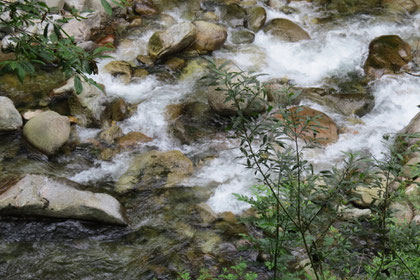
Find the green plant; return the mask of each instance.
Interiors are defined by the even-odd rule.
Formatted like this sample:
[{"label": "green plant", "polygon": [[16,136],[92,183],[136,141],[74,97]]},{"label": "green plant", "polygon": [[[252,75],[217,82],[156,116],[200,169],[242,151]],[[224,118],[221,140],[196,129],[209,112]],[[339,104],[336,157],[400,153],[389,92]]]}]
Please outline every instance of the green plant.
[{"label": "green plant", "polygon": [[[300,114],[302,107],[289,108],[300,94],[290,87],[279,93],[287,101],[285,106],[266,105],[267,111],[258,115],[247,115],[243,112],[254,102],[264,102],[266,95],[265,86],[258,80],[259,76],[241,71],[232,72],[225,69],[226,64],[218,66],[210,60],[210,73],[206,78],[209,84],[226,97],[226,102],[233,102],[238,114],[232,120],[232,127],[240,142],[240,147],[247,167],[253,170],[261,184],[254,187],[254,196],[249,197],[238,195],[238,199],[250,204],[255,213],[243,220],[260,230],[260,234],[246,236],[259,251],[265,254],[265,265],[272,270],[274,279],[298,279],[302,277],[318,279],[363,279],[367,272],[375,271],[374,279],[382,273],[385,264],[397,264],[388,260],[390,256],[399,256],[398,250],[415,246],[417,240],[405,232],[401,226],[394,227],[401,240],[394,238],[391,229],[392,222],[390,204],[398,198],[398,192],[391,193],[391,184],[406,185],[405,179],[399,177],[401,170],[400,162],[404,155],[393,150],[384,160],[377,160],[358,154],[347,154],[345,160],[337,166],[315,174],[313,167],[304,157],[304,151],[318,145],[321,139],[317,136],[322,127],[319,121],[321,116],[310,117]],[[361,197],[356,190],[360,188],[380,188],[379,195],[370,206],[373,214],[361,220],[353,218],[345,218],[345,210]],[[400,256],[398,267],[407,271],[407,276],[415,279],[416,274]],[[367,250],[357,243],[366,239],[375,241],[374,245]],[[365,271],[364,263],[372,259],[374,269]],[[409,225],[410,232],[417,232],[418,226]],[[378,267],[378,260],[374,255],[381,255],[381,260]]]},{"label": "green plant", "polygon": [[[206,269],[202,269],[199,276],[196,280],[256,280],[258,276],[256,273],[246,271],[247,267],[247,263],[241,262],[236,265],[232,266],[229,268],[223,268],[223,272],[216,276],[212,276]],[[188,272],[183,272],[179,274],[180,279],[185,280],[189,280],[192,278]]]},{"label": "green plant", "polygon": [[[50,67],[59,68],[68,78],[75,75],[74,84],[77,93],[80,93],[83,89],[80,77],[89,83],[96,85],[95,81],[87,77],[86,74],[97,73],[96,59],[105,57],[102,53],[111,49],[108,47],[99,47],[92,52],[88,52],[78,46],[73,38],[63,30],[62,25],[72,19],[80,20],[84,19],[76,10],[72,10],[69,18],[63,17],[57,20],[54,18],[54,10],[48,7],[44,2],[32,0],[10,1],[1,0],[0,3],[0,28],[6,31],[9,37],[10,44],[3,46],[4,51],[13,53],[16,58],[0,62],[0,70],[3,72],[14,72],[22,83],[27,75],[33,75],[39,67]],[[105,10],[109,14],[113,13],[108,1],[101,0]],[[43,32],[34,32],[30,29],[37,26],[43,28]],[[123,1],[113,1],[122,7],[127,2]]]}]

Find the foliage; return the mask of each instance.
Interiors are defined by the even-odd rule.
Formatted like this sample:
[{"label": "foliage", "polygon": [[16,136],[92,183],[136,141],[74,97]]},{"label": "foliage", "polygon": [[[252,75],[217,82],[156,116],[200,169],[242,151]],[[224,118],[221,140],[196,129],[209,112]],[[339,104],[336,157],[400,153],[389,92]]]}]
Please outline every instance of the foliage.
[{"label": "foliage", "polygon": [[[102,52],[110,50],[110,47],[100,47],[96,49],[91,53],[78,46],[73,38],[63,30],[62,25],[72,19],[81,20],[85,19],[75,9],[71,10],[71,17],[60,17],[58,20],[54,10],[41,1],[30,0],[12,1],[0,0],[0,29],[5,30],[8,35],[9,44],[3,47],[4,51],[14,53],[15,59],[7,60],[0,63],[0,70],[3,72],[14,72],[22,83],[27,75],[33,75],[39,67],[51,67],[60,68],[67,78],[76,74],[74,81],[74,85],[77,93],[80,93],[83,89],[80,77],[92,84],[97,85],[94,81],[85,75],[88,74],[97,73],[96,59],[105,57]],[[112,10],[109,4],[106,0],[101,0],[105,10],[108,14],[112,14]],[[112,1],[121,6],[125,3],[125,0],[121,1]],[[42,32],[37,32],[38,27],[42,29]]]},{"label": "foliage", "polygon": [[[347,154],[343,162],[325,171],[315,172],[313,167],[304,157],[304,151],[318,145],[316,136],[321,128],[317,117],[307,117],[299,115],[301,107],[291,110],[288,106],[276,107],[272,104],[267,104],[267,111],[261,115],[245,116],[243,105],[256,100],[260,102],[265,99],[266,92],[264,86],[258,79],[259,75],[250,74],[242,71],[232,72],[225,70],[225,65],[218,66],[210,60],[210,73],[206,78],[210,86],[217,86],[218,91],[226,96],[226,102],[234,102],[238,115],[232,119],[232,127],[240,141],[240,146],[246,166],[254,171],[260,185],[254,186],[254,196],[238,195],[238,199],[250,203],[255,214],[242,220],[260,230],[255,234],[245,236],[261,253],[267,255],[265,265],[273,271],[273,279],[380,279],[384,276],[395,277],[403,276],[407,279],[419,277],[418,264],[418,227],[414,224],[403,226],[394,222],[390,205],[401,197],[401,192],[393,192],[391,187],[393,183],[403,186],[413,182],[400,176],[404,155],[391,148],[390,154],[379,160],[360,154]],[[370,206],[372,213],[369,217],[356,218],[348,217],[345,210],[350,208],[354,201],[361,198],[356,189],[361,187],[380,189],[378,197]],[[283,92],[278,93],[288,100],[287,104],[292,105],[299,94],[290,87]],[[384,140],[393,140],[389,136]]]},{"label": "foliage", "polygon": [[[257,274],[252,272],[247,272],[247,263],[241,262],[236,265],[232,266],[229,268],[224,268],[222,273],[215,277],[213,276],[205,269],[201,270],[200,276],[196,280],[257,280]],[[180,274],[179,279],[186,280],[191,280],[190,272],[184,272]]]}]

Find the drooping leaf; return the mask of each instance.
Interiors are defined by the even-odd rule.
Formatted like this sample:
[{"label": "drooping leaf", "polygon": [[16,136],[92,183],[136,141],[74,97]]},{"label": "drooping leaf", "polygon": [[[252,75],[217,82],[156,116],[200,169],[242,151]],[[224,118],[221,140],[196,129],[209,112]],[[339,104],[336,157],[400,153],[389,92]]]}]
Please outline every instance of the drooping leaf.
[{"label": "drooping leaf", "polygon": [[77,94],[78,94],[82,93],[83,89],[83,85],[82,84],[79,76],[77,74],[74,79],[74,86],[76,93]]},{"label": "drooping leaf", "polygon": [[112,8],[108,2],[106,1],[108,0],[101,0],[101,3],[105,10],[105,11],[108,15],[112,15]]}]

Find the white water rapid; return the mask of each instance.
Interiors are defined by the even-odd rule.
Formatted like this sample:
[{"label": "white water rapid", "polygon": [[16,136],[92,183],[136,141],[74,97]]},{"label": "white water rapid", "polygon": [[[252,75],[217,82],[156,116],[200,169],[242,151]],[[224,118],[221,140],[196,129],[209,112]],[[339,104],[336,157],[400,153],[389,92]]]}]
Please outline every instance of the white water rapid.
[{"label": "white water rapid", "polygon": [[[333,76],[344,79],[348,73],[363,73],[363,64],[367,56],[370,40],[382,35],[399,35],[404,41],[419,34],[420,26],[420,14],[413,16],[409,21],[402,23],[393,22],[365,16],[331,24],[314,24],[312,20],[319,15],[310,8],[309,2],[293,2],[292,6],[301,12],[290,16],[267,8],[269,19],[277,17],[288,18],[296,22],[310,34],[311,40],[294,43],[278,41],[260,31],[256,35],[254,44],[238,47],[234,51],[225,49],[215,52],[214,57],[232,59],[237,65],[246,70],[255,70],[268,74],[264,79],[288,77],[298,86],[320,87],[326,84],[326,79]],[[404,127],[419,112],[420,98],[420,78],[404,75],[385,76],[371,84],[375,102],[375,108],[356,123],[315,104],[310,105],[316,109],[324,111],[340,126],[347,128],[348,133],[341,134],[338,141],[322,150],[318,150],[307,154],[315,164],[322,168],[337,163],[342,156],[342,151],[364,150],[379,158],[387,150],[381,139],[384,134],[395,133]],[[185,98],[192,95],[194,78],[180,81],[174,84],[165,84],[152,75],[136,83],[125,85],[101,70],[99,75],[92,77],[99,82],[105,84],[108,95],[121,97],[130,102],[140,103],[134,116],[120,123],[124,132],[139,131],[154,139],[149,145],[156,147],[163,151],[177,149],[189,156],[202,152],[220,144],[216,141],[202,144],[182,145],[169,133],[165,112],[167,105],[180,103]],[[254,184],[253,173],[243,167],[236,158],[240,153],[234,146],[234,141],[224,143],[227,148],[219,153],[215,159],[206,162],[184,185],[198,186],[217,185],[216,191],[207,203],[217,212],[228,211],[239,213],[247,206],[238,202],[232,193],[249,194],[249,187]],[[74,175],[71,179],[84,184],[105,178],[116,180],[129,166],[132,152],[118,155],[110,162],[98,161],[96,167]],[[122,44],[114,55],[114,59],[133,60],[139,54],[146,54],[146,44],[153,32],[149,32],[133,39],[132,43]],[[87,138],[98,132],[94,130],[80,129],[81,135]],[[100,64],[100,68],[111,60],[106,58]],[[176,20],[183,21],[178,13],[174,13]]]}]

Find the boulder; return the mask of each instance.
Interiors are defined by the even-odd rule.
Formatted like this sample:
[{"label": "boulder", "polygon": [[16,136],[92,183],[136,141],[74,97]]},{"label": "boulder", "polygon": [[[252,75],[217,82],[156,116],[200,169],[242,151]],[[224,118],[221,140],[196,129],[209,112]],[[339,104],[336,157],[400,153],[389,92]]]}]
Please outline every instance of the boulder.
[{"label": "boulder", "polygon": [[179,183],[193,172],[193,163],[184,154],[176,150],[164,152],[153,150],[135,157],[130,165],[129,169],[120,177],[116,184],[116,191],[121,193],[135,189],[145,189],[157,186],[171,187]]},{"label": "boulder", "polygon": [[249,44],[253,42],[255,38],[254,32],[253,34],[252,32],[245,30],[238,30],[240,31],[236,31],[232,32],[231,41],[235,44]]},{"label": "boulder", "polygon": [[73,36],[76,42],[76,43],[88,41],[92,35],[92,30],[100,30],[101,26],[102,18],[101,14],[97,12],[98,13],[93,13],[85,15],[83,20],[75,19],[70,20],[62,26],[63,30],[70,36]]},{"label": "boulder", "polygon": [[107,109],[110,119],[114,121],[121,121],[129,117],[130,115],[129,107],[128,105],[123,98],[118,98],[111,101],[108,106]]},{"label": "boulder", "polygon": [[[234,116],[238,115],[240,109],[244,115],[253,115],[264,112],[267,106],[265,98],[262,93],[254,99],[254,95],[245,96],[245,92],[241,88],[241,92],[236,95],[237,100],[242,99],[239,103],[238,101],[239,109],[234,100],[227,100],[229,96],[225,86],[221,85],[222,86],[212,86],[207,88],[207,94],[208,102],[212,110],[216,113],[221,116],[227,117]],[[229,65],[227,71],[230,72],[240,72],[240,69],[233,65]],[[232,82],[238,82],[240,78],[237,75]]]},{"label": "boulder", "polygon": [[367,208],[371,206],[373,204],[377,205],[378,200],[383,198],[384,192],[384,188],[380,187],[372,187],[358,186],[354,191],[355,194],[359,196],[359,198],[357,199],[352,201],[352,202],[355,206],[363,208]]},{"label": "boulder", "polygon": [[49,155],[54,154],[63,144],[67,142],[70,136],[70,123],[68,118],[57,113],[52,111],[47,111],[40,114],[30,119],[24,126],[23,133],[26,138],[30,143],[41,151]]},{"label": "boulder", "polygon": [[126,84],[130,82],[132,77],[132,71],[131,66],[128,62],[122,61],[112,61],[104,66],[103,70],[109,73],[113,76],[119,77]]},{"label": "boulder", "polygon": [[165,62],[165,64],[170,70],[175,71],[179,71],[186,66],[186,62],[184,59],[176,57],[173,57],[171,58]]},{"label": "boulder", "polygon": [[13,103],[8,97],[0,96],[0,132],[3,131],[10,131],[19,129],[22,125],[23,124],[21,115],[19,113],[15,107]]},{"label": "boulder", "polygon": [[105,109],[106,97],[105,93],[94,85],[88,83],[82,79],[83,91],[79,94],[77,94],[74,88],[74,77],[68,80],[66,84],[59,88],[53,90],[53,95],[68,95],[68,99],[70,110],[71,115],[75,117],[79,120],[79,124],[84,126],[93,127],[99,127],[102,121],[102,117]]},{"label": "boulder", "polygon": [[192,44],[191,49],[195,50],[199,53],[202,54],[216,50],[222,47],[227,37],[227,32],[225,27],[212,23],[204,21],[195,21],[194,24],[196,28],[196,32],[193,45]]},{"label": "boulder", "polygon": [[293,22],[287,19],[281,18],[275,18],[268,22],[263,29],[265,33],[269,34],[273,36],[278,39],[290,42],[295,42],[303,40],[307,40],[311,38],[308,33],[299,26]]},{"label": "boulder", "polygon": [[221,19],[230,26],[234,28],[244,26],[245,21],[247,14],[246,15],[246,10],[239,5],[240,4],[233,3],[221,7]]},{"label": "boulder", "polygon": [[266,21],[267,14],[264,8],[259,6],[254,7],[250,8],[247,11],[246,25],[248,29],[252,30],[254,32],[258,32],[264,25]]},{"label": "boulder", "polygon": [[122,213],[122,209],[120,203],[114,198],[107,194],[79,190],[75,187],[77,184],[67,180],[48,177],[41,175],[28,174],[23,178],[0,195],[0,214],[4,214],[23,215],[78,219],[122,225],[127,225]]},{"label": "boulder", "polygon": [[411,135],[418,134],[418,137],[404,137],[404,141],[407,146],[409,147],[417,143],[420,139],[420,113],[418,113],[410,122],[406,127],[401,130],[400,134],[403,135]]},{"label": "boulder", "polygon": [[149,40],[148,45],[148,53],[151,58],[155,59],[159,59],[165,57],[169,55],[183,50],[190,46],[193,42],[195,38],[196,32],[196,28],[194,24],[185,22],[173,25],[164,31],[158,31],[153,34]]},{"label": "boulder", "polygon": [[[323,145],[327,145],[336,142],[338,139],[338,130],[337,126],[333,120],[329,116],[324,113],[308,107],[304,106],[296,106],[288,109],[290,113],[289,112],[289,116],[291,120],[295,120],[296,124],[299,124],[297,131],[304,140],[311,141]],[[302,131],[303,127],[309,117],[311,120],[307,125],[306,123],[306,128]],[[284,116],[276,114],[275,117],[281,120]]]},{"label": "boulder", "polygon": [[412,60],[411,47],[397,35],[386,35],[375,38],[369,45],[369,54],[364,66],[365,74],[370,78],[379,78],[383,75],[388,74],[393,74],[397,72]]}]

